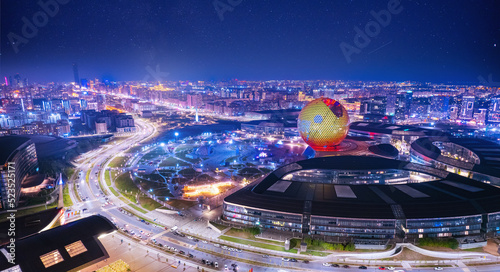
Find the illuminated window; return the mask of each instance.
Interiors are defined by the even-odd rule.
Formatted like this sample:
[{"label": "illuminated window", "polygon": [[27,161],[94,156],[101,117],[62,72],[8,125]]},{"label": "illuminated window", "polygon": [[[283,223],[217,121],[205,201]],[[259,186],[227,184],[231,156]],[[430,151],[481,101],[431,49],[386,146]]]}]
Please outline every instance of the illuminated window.
[{"label": "illuminated window", "polygon": [[86,248],[80,240],[78,241],[73,243],[66,246],[65,247],[66,250],[71,257],[73,257],[82,253],[86,252],[87,250]]},{"label": "illuminated window", "polygon": [[61,255],[58,250],[55,250],[41,256],[40,257],[41,260],[46,269],[47,268],[63,261],[64,261],[63,257]]}]

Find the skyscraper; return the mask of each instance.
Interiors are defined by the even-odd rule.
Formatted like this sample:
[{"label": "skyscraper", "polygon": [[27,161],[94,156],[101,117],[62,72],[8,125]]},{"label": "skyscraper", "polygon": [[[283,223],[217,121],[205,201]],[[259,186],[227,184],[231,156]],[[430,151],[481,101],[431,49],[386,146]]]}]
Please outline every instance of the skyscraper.
[{"label": "skyscraper", "polygon": [[74,63],[73,66],[74,79],[75,85],[80,85],[80,83],[81,85],[78,71],[78,67],[76,63]]},{"label": "skyscraper", "polygon": [[500,97],[493,97],[491,100],[490,106],[489,107],[488,118],[488,122],[493,123],[499,123],[500,121]]},{"label": "skyscraper", "polygon": [[460,113],[460,119],[465,120],[469,120],[473,118],[473,116],[475,97],[473,96],[464,96],[462,101],[462,105]]}]

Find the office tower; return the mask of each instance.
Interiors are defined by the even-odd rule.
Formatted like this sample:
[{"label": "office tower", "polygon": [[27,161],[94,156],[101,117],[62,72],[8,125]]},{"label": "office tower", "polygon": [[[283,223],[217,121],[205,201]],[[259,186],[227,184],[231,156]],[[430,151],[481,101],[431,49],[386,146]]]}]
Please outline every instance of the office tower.
[{"label": "office tower", "polygon": [[493,97],[490,104],[488,114],[488,122],[493,123],[500,123],[500,97]]},{"label": "office tower", "polygon": [[462,106],[460,112],[460,119],[465,120],[471,120],[473,117],[474,107],[475,97],[473,96],[464,96],[462,102]]},{"label": "office tower", "polygon": [[78,67],[77,64],[73,64],[73,68],[74,78],[75,85],[79,85],[80,84],[80,80],[78,71]]}]

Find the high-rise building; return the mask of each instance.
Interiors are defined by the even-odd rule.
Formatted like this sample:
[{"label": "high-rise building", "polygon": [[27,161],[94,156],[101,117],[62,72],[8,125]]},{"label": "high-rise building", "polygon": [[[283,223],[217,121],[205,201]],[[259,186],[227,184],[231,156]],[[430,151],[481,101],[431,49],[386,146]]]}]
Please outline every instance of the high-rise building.
[{"label": "high-rise building", "polygon": [[79,76],[78,67],[76,63],[74,64],[73,65],[74,81],[76,85],[80,85],[81,84]]},{"label": "high-rise building", "polygon": [[460,112],[460,119],[465,120],[470,120],[473,118],[474,108],[475,97],[473,96],[464,96],[462,100],[462,106]]},{"label": "high-rise building", "polygon": [[431,99],[430,109],[430,113],[431,117],[444,118],[448,116],[449,106],[449,97],[445,96],[433,96]]},{"label": "high-rise building", "polygon": [[396,109],[397,98],[396,94],[395,94],[392,93],[387,95],[386,108],[386,115],[393,116],[395,115]]},{"label": "high-rise building", "polygon": [[411,91],[407,91],[397,96],[398,98],[396,112],[396,118],[399,119],[405,119],[409,117],[410,117],[411,106],[413,97],[413,92]]},{"label": "high-rise building", "polygon": [[491,100],[489,108],[488,117],[488,122],[493,123],[500,123],[500,97],[493,97]]}]

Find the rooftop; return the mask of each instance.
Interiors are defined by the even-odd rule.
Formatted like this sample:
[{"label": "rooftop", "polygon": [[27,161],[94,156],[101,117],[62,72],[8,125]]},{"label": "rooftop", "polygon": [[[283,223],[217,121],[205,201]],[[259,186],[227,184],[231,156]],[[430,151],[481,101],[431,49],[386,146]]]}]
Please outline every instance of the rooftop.
[{"label": "rooftop", "polygon": [[4,165],[6,163],[13,152],[22,145],[31,140],[30,139],[29,137],[17,136],[3,136],[1,137],[0,138],[0,144],[1,148],[0,153],[0,165]]},{"label": "rooftop", "polygon": [[[425,166],[402,161],[373,157],[351,156],[337,156],[310,159],[283,166],[270,174],[256,186],[245,188],[225,198],[225,202],[250,207],[283,212],[303,214],[306,200],[312,203],[311,214],[319,216],[358,218],[394,219],[398,216],[393,213],[393,205],[400,205],[404,218],[408,219],[465,216],[500,211],[500,188],[444,171]],[[437,177],[434,181],[394,185],[372,184],[335,184],[330,182],[318,183],[288,180],[283,184],[282,178],[291,173],[301,170],[310,170],[312,169],[355,170],[377,171],[395,169],[425,173]]]}]

